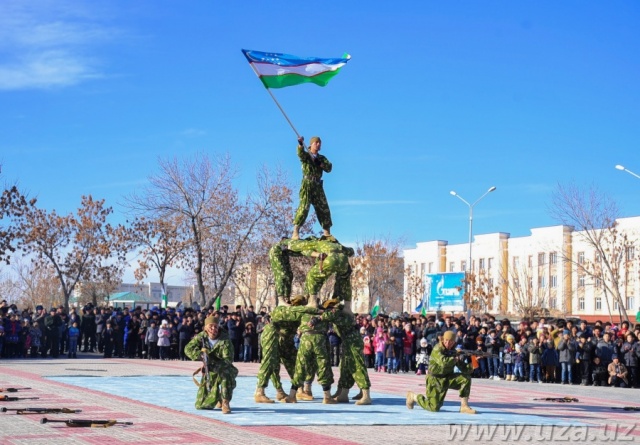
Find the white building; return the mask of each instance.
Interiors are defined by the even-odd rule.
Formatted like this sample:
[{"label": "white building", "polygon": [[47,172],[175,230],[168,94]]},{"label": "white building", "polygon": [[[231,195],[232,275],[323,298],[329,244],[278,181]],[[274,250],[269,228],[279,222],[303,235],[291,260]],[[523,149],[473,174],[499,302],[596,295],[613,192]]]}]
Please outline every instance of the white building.
[{"label": "white building", "polygon": [[[600,280],[594,280],[580,268],[588,263],[597,265],[600,259],[592,245],[585,241],[586,232],[575,231],[572,227],[559,225],[532,229],[530,236],[511,238],[509,234],[500,232],[475,236],[471,249],[468,243],[451,245],[441,240],[417,243],[416,248],[404,250],[405,269],[409,268],[418,278],[433,273],[456,272],[466,272],[471,251],[472,262],[471,271],[484,279],[493,296],[486,310],[491,313],[518,314],[518,302],[522,303],[523,291],[529,290],[527,298],[532,299],[534,304],[548,310],[551,315],[577,317],[591,321],[598,319],[609,321],[609,313],[615,314],[613,320],[618,321],[618,304],[604,289]],[[635,246],[640,245],[640,217],[619,218],[617,228],[619,235],[618,242],[626,236],[624,258],[620,273],[624,305],[629,317],[633,321],[640,302],[639,258]],[[412,312],[419,303],[420,297],[414,295],[406,299],[404,310]],[[412,295],[405,281],[405,295]]]}]

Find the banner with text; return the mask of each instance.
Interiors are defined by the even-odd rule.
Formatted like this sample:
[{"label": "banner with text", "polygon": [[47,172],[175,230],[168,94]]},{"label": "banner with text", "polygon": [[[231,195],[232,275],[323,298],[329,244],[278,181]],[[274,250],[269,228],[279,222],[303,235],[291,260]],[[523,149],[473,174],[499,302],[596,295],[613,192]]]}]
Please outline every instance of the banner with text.
[{"label": "banner with text", "polygon": [[451,311],[458,312],[464,310],[464,286],[465,272],[458,272],[456,273],[426,274],[425,278],[425,295],[423,300],[419,306],[423,306],[426,302],[429,311]]}]

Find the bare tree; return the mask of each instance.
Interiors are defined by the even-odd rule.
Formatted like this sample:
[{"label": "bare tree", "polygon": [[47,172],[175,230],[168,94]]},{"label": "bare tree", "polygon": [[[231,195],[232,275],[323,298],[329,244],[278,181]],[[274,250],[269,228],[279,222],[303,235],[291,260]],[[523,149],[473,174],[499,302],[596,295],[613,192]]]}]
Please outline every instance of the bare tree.
[{"label": "bare tree", "polygon": [[129,196],[126,205],[137,215],[152,219],[180,222],[189,236],[190,244],[180,257],[181,266],[192,271],[196,280],[202,303],[206,302],[204,273],[205,263],[205,244],[208,232],[219,230],[222,226],[221,217],[228,211],[232,211],[228,203],[237,195],[231,183],[237,173],[228,156],[214,158],[212,162],[207,155],[198,154],[192,159],[159,160],[160,172],[149,177],[149,186],[144,189],[142,193]]},{"label": "bare tree", "polygon": [[404,265],[401,255],[401,242],[388,239],[380,239],[378,240],[367,240],[357,245],[353,261],[354,265],[352,279],[354,290],[361,288],[368,297],[368,307],[372,308],[377,300],[380,299],[380,305],[385,311],[402,310],[403,292]]},{"label": "bare tree", "polygon": [[0,262],[10,264],[10,256],[16,249],[16,243],[19,236],[18,229],[13,220],[24,215],[25,212],[32,209],[36,202],[36,199],[29,199],[15,186],[5,188],[0,197]]},{"label": "bare tree", "polygon": [[513,311],[522,318],[531,319],[538,317],[549,315],[549,309],[555,309],[552,299],[551,287],[542,282],[546,277],[541,277],[535,282],[530,268],[524,267],[514,268],[509,270],[509,277],[502,277],[507,282],[508,290],[513,306]]},{"label": "bare tree", "polygon": [[182,221],[184,217],[182,214],[175,214],[162,218],[148,219],[144,217],[136,218],[132,223],[128,238],[131,249],[140,249],[139,253],[138,266],[134,271],[134,276],[138,282],[142,282],[151,270],[158,273],[160,285],[165,295],[165,277],[168,268],[178,266],[181,257],[189,246],[189,239],[185,230],[185,226]]},{"label": "bare tree", "polygon": [[19,306],[26,308],[33,309],[38,305],[42,305],[47,308],[59,305],[63,302],[63,296],[60,289],[60,283],[52,267],[45,265],[44,267],[36,266],[33,262],[20,258],[12,262],[12,278],[8,280],[14,288],[14,297]]},{"label": "bare tree", "polygon": [[108,224],[106,220],[112,209],[104,207],[104,200],[95,200],[90,196],[83,196],[77,215],[71,214],[60,216],[54,211],[50,212],[34,207],[28,209],[16,219],[17,225],[18,246],[28,255],[32,253],[34,266],[52,268],[59,282],[64,305],[68,309],[70,297],[79,282],[93,280],[99,268],[113,269],[119,267],[116,263],[124,261],[125,253],[124,243],[118,237],[119,230]]},{"label": "bare tree", "polygon": [[410,265],[404,269],[405,289],[405,299],[407,303],[407,308],[409,312],[413,311],[414,302],[419,302],[424,298],[426,289],[423,277],[419,275],[415,267]]},{"label": "bare tree", "polygon": [[588,189],[580,188],[572,184],[567,186],[559,185],[554,194],[550,213],[556,220],[565,225],[574,227],[579,238],[595,251],[595,258],[578,258],[563,253],[563,260],[571,262],[577,269],[579,274],[584,274],[590,277],[593,281],[602,283],[606,295],[610,295],[613,301],[617,303],[621,320],[629,320],[623,296],[624,288],[624,280],[628,275],[631,262],[634,258],[629,258],[629,253],[633,251],[633,244],[625,233],[621,232],[618,225],[619,211],[616,203],[609,197],[592,186]]}]

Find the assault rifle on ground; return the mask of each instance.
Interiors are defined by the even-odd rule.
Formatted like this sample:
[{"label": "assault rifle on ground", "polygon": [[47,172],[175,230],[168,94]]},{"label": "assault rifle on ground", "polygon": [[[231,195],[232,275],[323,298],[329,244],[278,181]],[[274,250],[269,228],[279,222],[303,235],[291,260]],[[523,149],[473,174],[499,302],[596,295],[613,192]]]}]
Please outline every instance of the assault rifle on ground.
[{"label": "assault rifle on ground", "polygon": [[611,407],[611,409],[617,409],[627,411],[640,411],[640,407],[636,406],[626,406],[622,407]]},{"label": "assault rifle on ground", "polygon": [[535,398],[532,400],[537,401],[546,401],[564,403],[578,402],[580,401],[576,398],[568,397],[560,397],[556,398],[552,397],[544,398]]},{"label": "assault rifle on ground", "polygon": [[4,395],[5,396],[0,396],[0,402],[6,401],[10,401],[29,400],[36,400],[40,398],[38,397],[12,397]]},{"label": "assault rifle on ground", "polygon": [[16,411],[16,414],[20,415],[35,414],[42,414],[53,413],[58,414],[63,413],[65,414],[78,413],[82,411],[79,409],[55,408],[16,408],[12,409],[4,407],[0,408],[0,412]]},{"label": "assault rifle on ground", "polygon": [[57,420],[45,418],[42,418],[40,422],[41,424],[50,423],[64,423],[68,427],[82,427],[101,428],[105,428],[110,427],[116,425],[133,425],[133,422],[121,422],[114,420],[91,420],[79,419]]},{"label": "assault rifle on ground", "polygon": [[10,393],[17,392],[23,390],[28,390],[32,389],[30,387],[18,388],[10,387],[6,387],[8,388],[0,388],[0,393],[5,392],[12,392]]}]

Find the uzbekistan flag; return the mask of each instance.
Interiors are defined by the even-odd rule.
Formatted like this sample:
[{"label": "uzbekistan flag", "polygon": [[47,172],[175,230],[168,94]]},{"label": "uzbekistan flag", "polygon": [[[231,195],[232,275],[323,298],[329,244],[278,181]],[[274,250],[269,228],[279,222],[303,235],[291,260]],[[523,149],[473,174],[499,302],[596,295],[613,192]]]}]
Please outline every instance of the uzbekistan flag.
[{"label": "uzbekistan flag", "polygon": [[304,58],[291,55],[276,53],[271,53],[242,49],[243,53],[266,88],[280,88],[297,85],[304,83],[313,83],[320,86],[325,86],[351,58],[346,53],[343,58],[331,58],[327,59],[310,57]]}]

